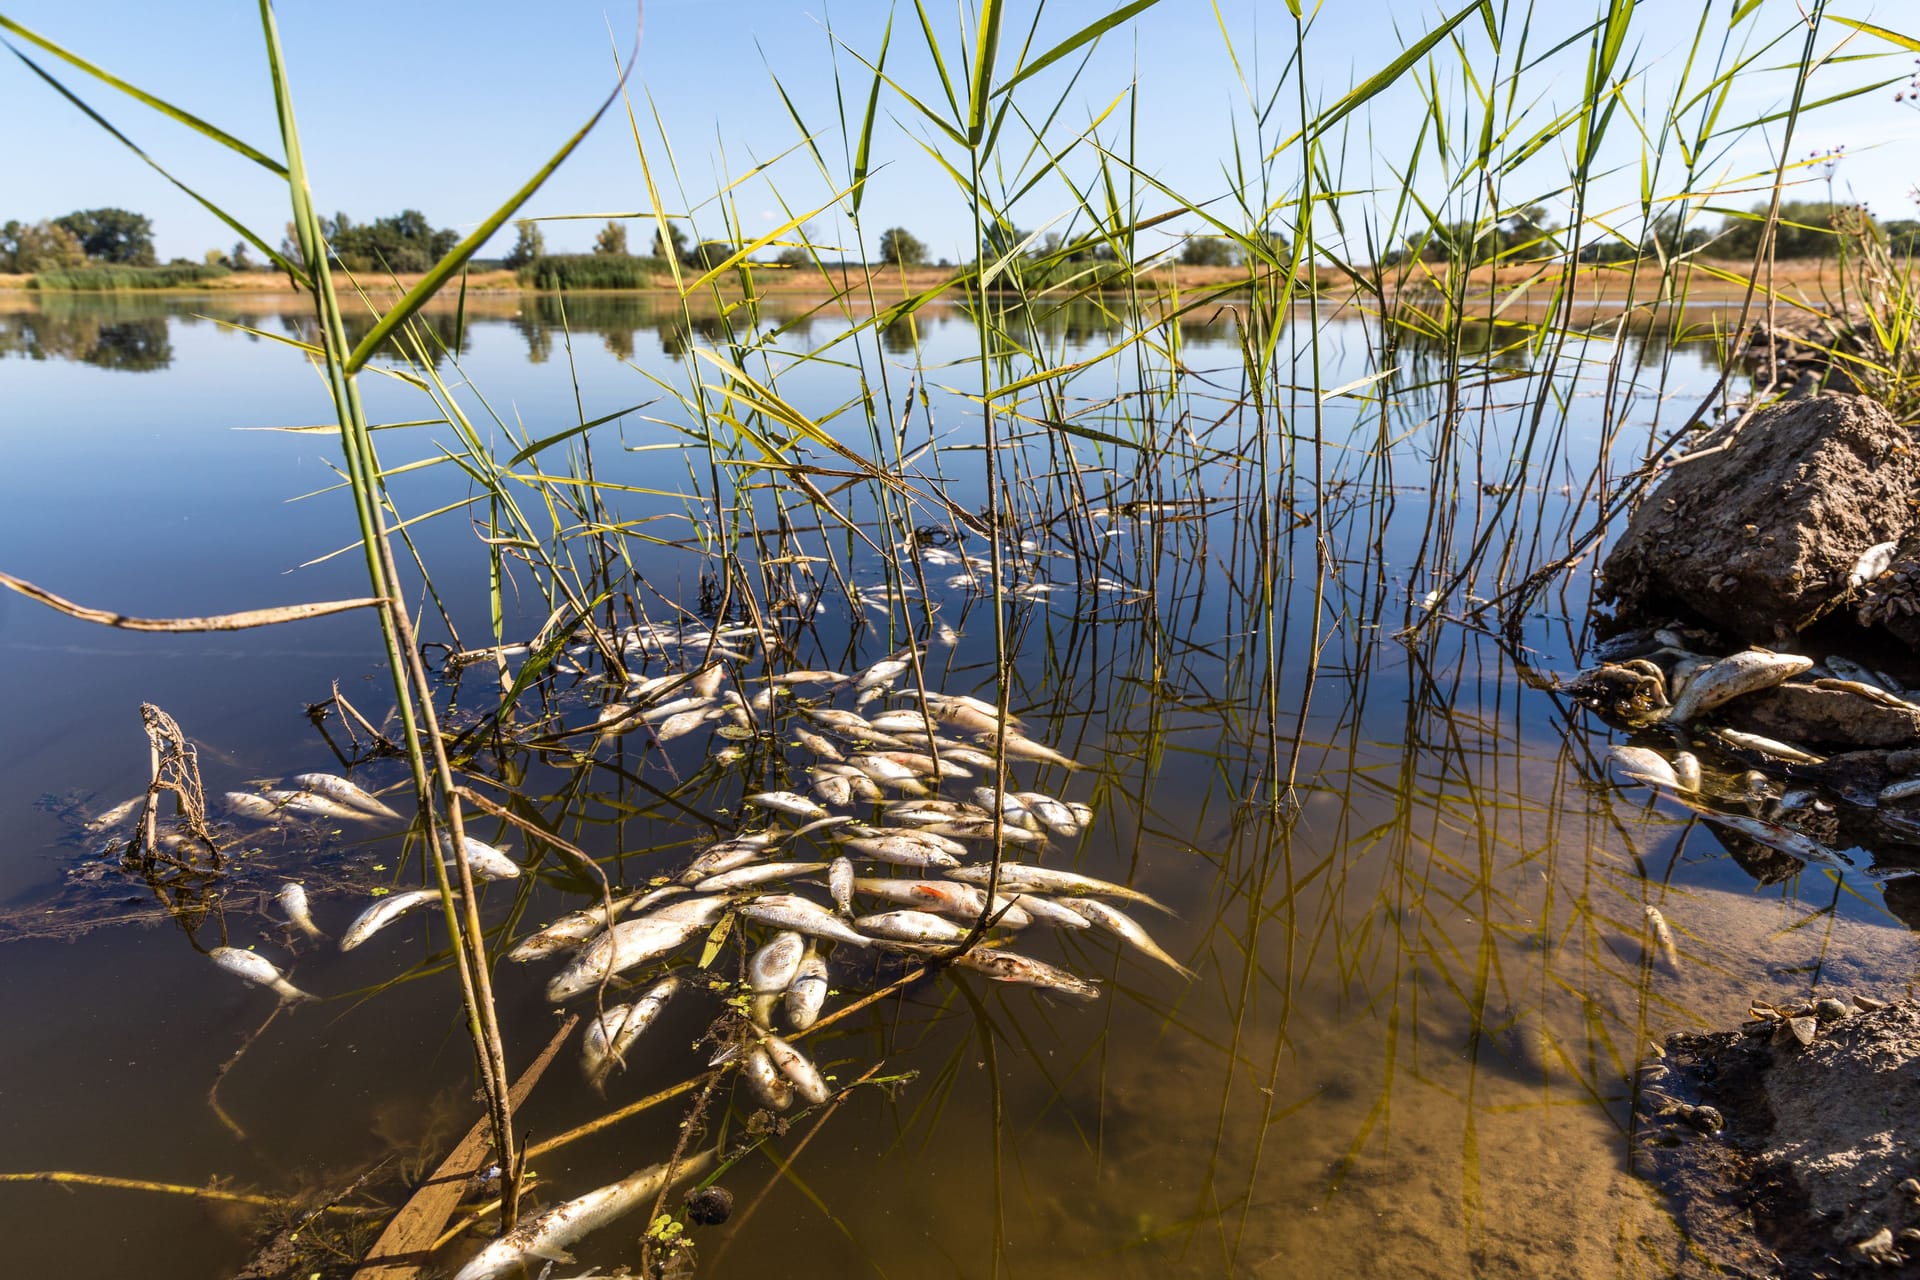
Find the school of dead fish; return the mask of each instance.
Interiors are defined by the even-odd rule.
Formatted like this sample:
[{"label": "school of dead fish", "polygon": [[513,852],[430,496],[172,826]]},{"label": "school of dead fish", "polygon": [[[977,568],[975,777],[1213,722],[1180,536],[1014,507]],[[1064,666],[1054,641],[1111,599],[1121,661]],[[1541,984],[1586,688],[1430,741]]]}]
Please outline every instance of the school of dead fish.
[{"label": "school of dead fish", "polygon": [[[1077,769],[1070,757],[1028,735],[1020,721],[977,697],[910,690],[902,707],[868,712],[912,672],[920,653],[901,651],[851,675],[828,671],[785,672],[736,688],[715,655],[738,662],[751,631],[666,628],[670,643],[701,651],[706,663],[679,673],[637,679],[597,712],[596,744],[644,730],[663,742],[708,729],[724,762],[780,712],[790,710],[790,743],[807,757],[804,788],[754,791],[743,802],[765,825],[716,840],[643,888],[565,914],[517,941],[505,954],[513,963],[556,963],[545,992],[555,1005],[591,997],[595,1011],[579,1039],[583,1074],[602,1091],[671,1001],[703,985],[682,977],[707,943],[732,932],[748,950],[743,996],[749,1027],[709,1065],[732,1065],[757,1103],[774,1111],[826,1102],[832,1089],[809,1055],[785,1037],[812,1029],[828,1007],[841,952],[890,952],[946,961],[991,980],[1085,1001],[1100,997],[1099,984],[1005,944],[1013,936],[1053,929],[1102,934],[1187,978],[1193,972],[1159,945],[1129,909],[1168,910],[1139,889],[1042,863],[1055,838],[1077,840],[1095,817],[1083,803],[1009,785],[1022,765]],[[699,1170],[710,1154],[642,1172],[540,1214],[485,1247],[456,1280],[485,1280],[536,1260],[564,1258],[563,1246]],[[273,787],[224,795],[224,809],[234,819],[266,823],[283,818],[378,825],[405,822],[401,814],[347,778],[304,773]],[[337,936],[341,952],[363,947],[397,921],[442,899],[437,888],[379,893]],[[228,945],[210,953],[217,966],[292,1003],[314,999],[265,956]],[[524,874],[508,851],[467,836],[464,852],[475,881],[510,879]],[[302,886],[289,881],[274,897],[288,924],[311,939],[327,937]],[[628,653],[650,655],[668,647],[660,631],[627,636]],[[138,801],[96,818],[94,829],[128,821]],[[996,751],[1004,755],[1008,788],[996,789]],[[996,870],[990,855],[997,836],[1006,853]],[[852,695],[852,708],[830,705],[841,692]]]}]

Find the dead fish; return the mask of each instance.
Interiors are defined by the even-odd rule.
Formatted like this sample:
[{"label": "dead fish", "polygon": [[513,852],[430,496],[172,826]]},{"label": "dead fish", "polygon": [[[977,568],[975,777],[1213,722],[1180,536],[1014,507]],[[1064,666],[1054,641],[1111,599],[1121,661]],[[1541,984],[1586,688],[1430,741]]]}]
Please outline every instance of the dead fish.
[{"label": "dead fish", "polygon": [[[856,891],[904,906],[972,922],[981,916],[986,906],[986,895],[979,887],[951,881],[879,878],[859,878],[855,883]],[[993,910],[997,924],[1012,929],[1025,928],[1033,922],[1034,917],[1021,906],[1006,897],[995,896]]]},{"label": "dead fish", "polygon": [[1795,746],[1758,735],[1725,728],[1717,728],[1713,731],[1716,736],[1735,747],[1762,753],[1788,762],[1814,764],[1822,763],[1824,759]]},{"label": "dead fish", "polygon": [[899,838],[919,843],[952,854],[957,858],[965,856],[968,852],[967,846],[958,841],[923,828],[874,826],[861,823],[849,823],[846,829],[846,835],[840,839],[852,838],[871,839]]},{"label": "dead fish", "polygon": [[873,778],[863,771],[851,765],[823,761],[815,767],[816,776],[837,778],[845,785],[850,802],[880,803],[883,799],[883,795]]},{"label": "dead fish", "polygon": [[911,662],[905,658],[888,658],[875,663],[859,674],[855,682],[855,689],[862,692],[891,685],[911,668]]},{"label": "dead fish", "polygon": [[680,875],[679,880],[685,884],[692,884],[705,877],[739,867],[762,856],[774,842],[775,836],[770,832],[757,832],[732,837],[705,848]]},{"label": "dead fish", "polygon": [[342,935],[339,945],[342,952],[354,949],[403,915],[428,902],[438,902],[439,895],[438,889],[419,889],[382,897],[358,916]]},{"label": "dead fish", "polygon": [[[501,849],[468,836],[463,836],[463,846],[469,870],[474,878],[486,881],[494,881],[518,878],[522,869]],[[450,839],[442,832],[441,839],[444,860],[450,867],[454,865],[450,855],[452,847]]]},{"label": "dead fish", "polygon": [[772,881],[790,879],[827,869],[828,863],[821,861],[786,861],[750,865],[715,875],[698,882],[695,887],[700,893],[714,893],[742,889]]},{"label": "dead fish", "polygon": [[960,858],[931,845],[897,836],[874,839],[848,839],[840,842],[841,847],[864,858],[898,865],[921,868],[928,867],[952,868],[960,865]]},{"label": "dead fish", "polygon": [[858,917],[853,920],[854,926],[870,937],[922,943],[956,942],[970,934],[970,928],[926,911],[905,910]]},{"label": "dead fish", "polygon": [[1072,770],[1081,768],[1078,762],[1050,747],[1010,732],[999,742],[1008,755],[1048,763]]},{"label": "dead fish", "polygon": [[805,1031],[814,1025],[822,1010],[829,991],[829,972],[825,960],[809,945],[783,998],[783,1007],[790,1026],[797,1031]]},{"label": "dead fish", "polygon": [[957,646],[960,639],[960,633],[950,625],[942,623],[936,627],[935,637],[940,645],[950,648]]},{"label": "dead fish", "polygon": [[1776,685],[1811,668],[1813,659],[1798,655],[1782,654],[1760,649],[1751,649],[1714,662],[1694,675],[1672,706],[1668,718],[1683,723],[1745,694]]},{"label": "dead fish", "polygon": [[797,977],[800,965],[809,948],[807,940],[798,932],[784,929],[757,950],[749,962],[748,973],[750,990],[761,995],[783,993]]},{"label": "dead fish", "polygon": [[1661,958],[1669,972],[1678,973],[1680,968],[1680,957],[1672,931],[1660,910],[1652,905],[1647,905],[1642,909],[1655,941]]},{"label": "dead fish", "polygon": [[712,924],[728,909],[732,899],[722,896],[700,896],[668,904],[647,915],[624,921],[592,940],[567,967],[548,983],[547,998],[557,1004],[596,987],[612,976],[669,954]]},{"label": "dead fish", "polygon": [[809,935],[860,947],[868,946],[871,940],[850,928],[822,907],[804,898],[788,894],[763,897],[745,904],[739,910],[740,917]]},{"label": "dead fish", "polygon": [[775,1066],[792,1086],[799,1097],[810,1105],[819,1105],[830,1099],[831,1091],[815,1065],[799,1050],[776,1035],[767,1032],[763,1038],[763,1047]]},{"label": "dead fish", "polygon": [[999,763],[994,755],[969,744],[952,742],[938,738],[929,740],[938,751],[941,760],[982,769],[994,769]]},{"label": "dead fish", "polygon": [[1027,791],[1015,793],[1015,798],[1039,819],[1042,824],[1056,834],[1069,839],[1078,837],[1084,831],[1084,824],[1078,815],[1066,804],[1042,793]]},{"label": "dead fish", "polygon": [[871,727],[884,732],[896,734],[929,735],[934,731],[934,726],[922,713],[909,709],[898,709],[871,717],[869,721]]},{"label": "dead fish", "polygon": [[1892,541],[1874,544],[1864,551],[1848,575],[1847,584],[1849,588],[1858,588],[1876,579],[1890,567],[1898,544]]},{"label": "dead fish", "polygon": [[[961,839],[992,841],[995,837],[994,822],[989,818],[939,822],[924,829],[930,832]],[[1047,835],[1043,832],[1012,824],[1010,820],[1001,823],[1000,836],[1005,843],[1035,846],[1047,845]]]},{"label": "dead fish", "polygon": [[708,1150],[682,1158],[677,1164],[656,1165],[538,1214],[488,1244],[454,1276],[454,1280],[497,1280],[542,1260],[573,1261],[564,1249],[589,1233],[653,1201],[672,1184],[703,1175],[714,1162],[715,1150]]},{"label": "dead fish", "polygon": [[720,712],[711,696],[688,696],[644,708],[641,713],[648,722],[664,722],[679,715],[697,712]]},{"label": "dead fish", "polygon": [[792,1105],[794,1088],[775,1066],[770,1055],[764,1047],[755,1047],[746,1057],[742,1065],[742,1074],[752,1091],[764,1105],[776,1111],[784,1111]]},{"label": "dead fish", "polygon": [[1847,871],[1857,870],[1831,849],[1804,833],[1782,825],[1751,817],[1698,808],[1701,815],[1709,823],[1727,827],[1759,843],[1805,862],[1811,862]]},{"label": "dead fish", "polygon": [[613,737],[629,732],[638,727],[642,722],[638,709],[630,703],[614,702],[604,706],[596,718],[596,730],[604,737]]},{"label": "dead fish", "polygon": [[506,957],[510,962],[523,963],[562,951],[576,949],[607,929],[622,915],[632,910],[643,910],[669,897],[688,892],[679,885],[670,885],[649,893],[615,900],[609,905],[603,902],[565,915],[520,942]]},{"label": "dead fish", "polygon": [[838,748],[828,739],[803,727],[795,727],[794,732],[798,743],[821,759],[833,762],[842,762],[845,758]]},{"label": "dead fish", "polygon": [[801,670],[777,674],[768,678],[772,684],[785,686],[814,683],[829,684],[841,684],[849,681],[850,677],[842,673],[829,670]]},{"label": "dead fish", "polygon": [[1881,790],[1876,797],[1877,801],[1884,803],[1902,801],[1920,795],[1920,779],[1907,779],[1889,785]]},{"label": "dead fish", "polygon": [[295,788],[336,800],[347,806],[360,809],[373,816],[396,821],[404,821],[402,815],[356,784],[343,777],[324,773],[303,773],[289,777],[288,782]]},{"label": "dead fish", "polygon": [[1645,784],[1665,787],[1677,790],[1681,789],[1679,777],[1667,760],[1652,749],[1616,744],[1609,749],[1609,754],[1624,775],[1631,779]]},{"label": "dead fish", "polygon": [[815,779],[811,788],[815,796],[821,801],[830,805],[846,805],[852,803],[852,792],[847,778],[836,774],[818,774]]},{"label": "dead fish", "polygon": [[854,712],[831,708],[807,708],[802,713],[828,729],[845,737],[863,737],[872,731],[867,719]]},{"label": "dead fish", "polygon": [[1069,898],[1061,898],[1062,904],[1085,916],[1095,924],[1108,930],[1138,950],[1170,967],[1190,980],[1196,976],[1194,972],[1175,959],[1157,944],[1137,922],[1106,902],[1093,898]]},{"label": "dead fish", "polygon": [[842,856],[828,866],[828,891],[833,897],[833,906],[837,906],[842,915],[852,915],[852,861]]},{"label": "dead fish", "polygon": [[978,972],[995,981],[1034,986],[1053,991],[1081,1000],[1093,1000],[1099,998],[1100,990],[1096,984],[1048,963],[1013,952],[977,947],[955,958],[956,965]]},{"label": "dead fish", "polygon": [[[147,801],[148,795],[144,793],[115,805],[99,814],[84,824],[84,828],[91,832],[109,831],[124,825],[141,812]],[[259,797],[244,793],[228,793],[227,799],[231,809],[234,796],[245,796],[248,801],[260,801]],[[271,818],[275,813],[270,801],[267,805],[266,817]],[[256,816],[250,813],[245,816]]]},{"label": "dead fish", "polygon": [[1906,711],[1920,711],[1920,707],[1876,683],[1834,678],[1823,678],[1812,681],[1814,688],[1835,690],[1855,695],[1876,704]]},{"label": "dead fish", "polygon": [[1672,769],[1681,788],[1687,791],[1699,791],[1703,780],[1701,767],[1697,758],[1691,752],[1681,751],[1676,754],[1671,763]]},{"label": "dead fish", "polygon": [[1872,672],[1862,664],[1835,653],[1823,660],[1823,664],[1832,675],[1841,679],[1867,684],[1882,685]]},{"label": "dead fish", "polygon": [[312,919],[307,893],[301,884],[289,882],[283,885],[275,896],[275,900],[280,906],[289,921],[310,937],[321,938],[326,937]]},{"label": "dead fish", "polygon": [[217,966],[246,980],[273,989],[285,1003],[311,1001],[318,998],[293,986],[273,963],[253,952],[228,946],[213,948],[208,954]]},{"label": "dead fish", "polygon": [[992,787],[980,786],[972,789],[973,801],[990,815],[998,808],[1005,822],[1023,826],[1038,825],[1034,816],[1020,800],[1011,793],[998,792]]},{"label": "dead fish", "polygon": [[682,712],[669,717],[653,729],[653,737],[661,742],[671,741],[696,731],[706,725],[722,718],[724,712],[718,708],[710,708],[703,710]]},{"label": "dead fish", "polygon": [[330,797],[302,790],[280,789],[268,789],[260,794],[282,812],[306,819],[322,819],[334,821],[371,822],[380,820],[370,812],[343,803]]},{"label": "dead fish", "polygon": [[[279,816],[279,806],[262,795],[246,792],[227,792],[222,798],[226,809],[234,815],[256,821],[269,822]],[[137,804],[144,802],[144,796],[130,803]]]},{"label": "dead fish", "polygon": [[1089,928],[1091,923],[1086,917],[1055,900],[1038,894],[1016,894],[1011,900],[1034,921],[1056,928],[1081,929]]},{"label": "dead fish", "polygon": [[726,675],[726,668],[721,663],[712,663],[702,668],[690,677],[689,684],[694,694],[706,698],[713,698],[719,695]]},{"label": "dead fish", "polygon": [[771,791],[748,795],[744,797],[746,803],[770,810],[811,819],[828,817],[827,811],[814,801],[790,791]]},{"label": "dead fish", "polygon": [[635,1003],[607,1010],[589,1023],[582,1038],[583,1069],[589,1082],[597,1090],[602,1089],[606,1078],[616,1066],[624,1067],[626,1052],[643,1032],[647,1030],[667,1003],[683,987],[680,979],[669,976],[654,985]]},{"label": "dead fish", "polygon": [[[1001,863],[998,890],[1003,893],[1068,894],[1082,896],[1114,897],[1148,906],[1171,915],[1172,911],[1145,893],[1128,887],[1081,874],[1060,869],[1013,863]],[[954,869],[947,873],[947,878],[971,884],[986,885],[992,870],[986,865]]]}]

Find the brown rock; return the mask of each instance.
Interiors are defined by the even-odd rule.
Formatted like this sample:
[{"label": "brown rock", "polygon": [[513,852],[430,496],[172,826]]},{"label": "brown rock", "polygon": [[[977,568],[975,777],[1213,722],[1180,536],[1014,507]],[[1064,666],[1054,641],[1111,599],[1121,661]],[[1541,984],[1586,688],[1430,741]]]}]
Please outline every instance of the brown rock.
[{"label": "brown rock", "polygon": [[1910,433],[1876,403],[1858,395],[1823,395],[1761,409],[1723,451],[1674,468],[1642,504],[1603,566],[1603,595],[1615,601],[1623,615],[1680,611],[1762,644],[1793,635],[1839,601],[1860,555],[1877,543],[1903,538],[1915,526],[1915,503],[1920,500],[1920,462]]},{"label": "brown rock", "polygon": [[1847,691],[1789,683],[1744,696],[1718,709],[1715,714],[1726,723],[1756,734],[1793,742],[1876,748],[1910,747],[1920,742],[1920,710],[1892,706]]}]

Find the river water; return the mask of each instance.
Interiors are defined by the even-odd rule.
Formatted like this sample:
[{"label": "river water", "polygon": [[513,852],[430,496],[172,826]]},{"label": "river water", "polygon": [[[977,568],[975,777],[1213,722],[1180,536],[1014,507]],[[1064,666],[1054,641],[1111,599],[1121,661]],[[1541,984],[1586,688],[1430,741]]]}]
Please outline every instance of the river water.
[{"label": "river water", "polygon": [[[1392,405],[1347,395],[1324,402],[1316,452],[1311,392],[1251,410],[1231,388],[1243,359],[1232,315],[1197,312],[1179,334],[1184,386],[1159,397],[1097,313],[1036,319],[1032,342],[1094,370],[1052,415],[1167,442],[1153,469],[1096,435],[1061,437],[1115,512],[1097,581],[1047,554],[1085,531],[1028,530],[1047,592],[1011,604],[1015,712],[1084,768],[1018,770],[1023,783],[1094,807],[1095,825],[1051,857],[1152,894],[1175,914],[1137,913],[1192,980],[1100,934],[1023,938],[1021,947],[1103,984],[1091,1005],[962,976],[926,980],[837,1024],[808,1047],[838,1081],[879,1074],[728,1171],[733,1221],[691,1231],[700,1274],[776,1276],[1671,1275],[1688,1246],[1658,1194],[1630,1176],[1632,1071],[1649,1040],[1738,1020],[1749,997],[1899,986],[1914,972],[1912,937],[1876,885],[1816,868],[1762,888],[1687,811],[1607,778],[1605,727],[1514,670],[1511,653],[1465,611],[1492,580],[1436,570],[1487,532],[1526,568],[1564,542],[1602,449],[1643,442],[1656,415],[1714,380],[1695,348],[1591,342],[1550,373],[1525,349],[1468,358],[1484,381],[1451,449],[1435,437],[1450,391],[1420,379],[1434,355],[1408,343]],[[308,711],[339,692],[376,723],[392,705],[375,622],[363,611],[265,630],[181,637],[110,630],[0,592],[0,905],[0,1172],[61,1171],[279,1195],[342,1193],[373,1166],[418,1178],[481,1112],[443,935],[426,911],[346,954],[289,932],[268,897],[288,877],[307,881],[321,926],[335,935],[378,891],[417,887],[422,872],[394,833],[285,828],[245,833],[228,876],[163,900],[76,824],[146,785],[142,702],[165,708],[195,744],[210,795],[339,764],[350,735]],[[0,569],[74,601],[138,617],[193,616],[366,594],[332,435],[264,430],[328,422],[324,385],[294,345],[306,323],[299,299],[0,297]],[[705,451],[685,447],[690,389],[727,327],[644,299],[507,299],[433,313],[439,372],[488,438],[543,437],[626,408],[594,435],[599,479],[620,489],[626,548],[656,607],[699,610]],[[821,353],[780,381],[786,401],[829,421],[866,387],[909,412],[905,451],[935,441],[944,496],[980,508],[977,332],[961,310],[930,309],[859,344],[843,338],[858,318],[791,305],[766,316],[784,350]],[[678,868],[695,842],[734,825],[748,782],[709,765],[719,738],[647,751],[625,738],[594,768],[535,753],[494,762],[542,817],[629,886]],[[244,1265],[270,1221],[246,1207],[147,1190],[0,1184],[12,1264],[23,1274],[229,1276]],[[681,997],[601,1099],[580,1080],[569,1044],[518,1119],[535,1143],[698,1072],[717,996]],[[441,600],[416,595],[428,638],[490,642],[485,558],[470,503],[409,529]],[[682,1098],[535,1160],[545,1203],[664,1158],[687,1105]],[[1295,318],[1280,348],[1297,384],[1337,387],[1378,371],[1379,329],[1357,313]],[[928,595],[960,641],[927,650],[928,687],[993,697],[992,604],[928,575]],[[550,857],[536,874],[485,890],[497,946],[583,902],[580,877]],[[545,966],[496,965],[496,992],[515,1070],[554,1033]],[[1541,673],[1578,670],[1588,584],[1578,575],[1535,605],[1526,658]],[[856,630],[825,587],[796,664],[852,671],[893,651],[899,630]],[[272,996],[215,969],[207,948],[255,945],[322,1000],[276,1013]],[[394,479],[403,517],[474,499],[469,478],[445,462]],[[1203,408],[1279,421],[1270,490]],[[578,1269],[638,1266],[642,1214],[583,1242]],[[394,423],[432,416],[405,381],[366,377],[369,417]],[[448,426],[380,432],[385,465],[435,461]],[[503,638],[530,639],[547,610],[527,581],[509,589]],[[1658,964],[1643,910],[1655,905],[1679,935],[1679,968]],[[886,567],[840,530],[845,572],[866,590]],[[707,1133],[737,1140],[753,1107],[718,1100]],[[1561,389],[1543,429],[1518,387],[1547,376]],[[829,1010],[890,975],[849,963]],[[453,719],[494,697],[472,674],[446,697]],[[1278,538],[1269,608],[1254,533],[1264,522]],[[390,758],[352,772],[375,790],[406,781]],[[1061,455],[1036,455],[1021,482],[1045,492]],[[1436,586],[1439,624],[1408,633]],[[1323,533],[1284,528],[1303,509]]]}]

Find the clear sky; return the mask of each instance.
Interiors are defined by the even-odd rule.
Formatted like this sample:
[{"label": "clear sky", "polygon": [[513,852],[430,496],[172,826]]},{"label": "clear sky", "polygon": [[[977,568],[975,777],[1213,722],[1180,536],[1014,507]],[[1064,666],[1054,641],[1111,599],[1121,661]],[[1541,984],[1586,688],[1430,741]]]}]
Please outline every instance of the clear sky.
[{"label": "clear sky", "polygon": [[[511,191],[587,116],[614,81],[611,33],[623,52],[632,44],[635,11],[576,0],[427,4],[412,0],[294,0],[278,10],[318,204],[362,219],[415,206],[436,224],[470,229]],[[643,135],[670,208],[695,212],[703,236],[724,234],[713,193],[800,141],[773,79],[779,77],[838,182],[848,173],[834,71],[856,131],[872,75],[828,33],[872,58],[893,12],[888,71],[924,103],[945,103],[912,6],[862,0],[649,0],[634,91]],[[1211,0],[1164,0],[1105,41],[1071,90],[1064,63],[1020,89],[1026,109],[1044,113],[1063,92],[1066,103],[1044,133],[1058,145],[1137,82],[1137,92],[1099,127],[1106,146],[1131,151],[1141,169],[1192,199],[1217,199],[1235,188],[1235,142],[1249,162],[1291,132],[1298,117],[1292,84],[1262,126],[1242,86]],[[0,0],[0,12],[270,152],[279,150],[255,6],[235,1]],[[152,216],[162,258],[230,246],[233,236],[13,59],[5,58],[0,88],[0,217],[32,220],[99,205],[125,206]],[[922,143],[958,156],[898,93],[884,89],[864,221],[870,247],[887,225],[904,224],[930,243],[934,256],[972,256],[967,207]],[[1920,175],[1920,112],[1894,103],[1892,86],[1820,111],[1802,122],[1793,153],[1845,144],[1837,186],[1884,217],[1915,217],[1911,188]],[[35,56],[180,177],[277,243],[287,218],[286,196],[269,175],[31,48]],[[1459,6],[1452,0],[1326,0],[1307,35],[1310,98],[1329,103]],[[1707,0],[1644,0],[1626,54],[1637,72],[1612,127],[1606,202],[1631,202],[1640,182],[1636,112],[1670,92]],[[631,130],[618,108],[526,210],[537,216],[634,211],[648,204]],[[1337,184],[1391,203],[1404,187],[1397,171],[1423,116],[1417,92],[1403,84],[1350,121]],[[732,192],[740,225],[756,235],[797,212],[828,202],[828,185],[804,148]],[[1247,79],[1271,93],[1294,39],[1282,0],[1220,0],[1218,8]],[[1537,123],[1579,99],[1585,41],[1524,72],[1518,98]],[[1798,36],[1762,52],[1721,113],[1725,123],[1784,107],[1790,79],[1774,69],[1798,56]],[[1841,54],[1876,54],[1823,68],[1809,98],[1912,71],[1912,55],[1871,37],[1854,35]],[[1565,185],[1571,134],[1504,180],[1503,200]],[[1534,51],[1578,30],[1604,4],[1535,0]],[[1041,13],[1036,52],[1114,7],[1113,0],[1054,0]],[[1920,35],[1920,5],[1907,0],[1848,0],[1832,12]],[[1712,174],[1765,170],[1779,122],[1711,158]],[[948,59],[956,59],[968,17],[953,0],[924,0]],[[1019,208],[1022,226],[1040,226],[1073,205],[1063,186],[1046,181]],[[1440,96],[1458,104],[1474,91],[1445,45],[1434,62]],[[1015,0],[1003,40],[1003,78],[1032,20],[1033,3]],[[548,223],[549,248],[588,248],[596,222]],[[1785,32],[1800,12],[1792,0],[1764,0],[1758,30]],[[1477,17],[1456,30],[1478,67],[1492,67],[1494,57]],[[1711,0],[1703,59],[1714,52],[1734,0]],[[1009,171],[1026,155],[1032,134],[1016,121],[1001,142]],[[1431,154],[1412,185],[1431,200],[1448,182]],[[1297,151],[1274,162],[1279,188],[1297,180]],[[831,213],[814,221],[821,240],[851,235]],[[1083,184],[1094,174],[1092,153],[1082,151],[1070,171]],[[1829,51],[1852,33],[1831,26],[1821,45]],[[650,115],[655,108],[673,149],[670,161]],[[636,223],[632,248],[643,253],[652,233]],[[1155,211],[1168,201],[1148,191],[1140,204]]]}]

